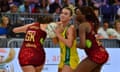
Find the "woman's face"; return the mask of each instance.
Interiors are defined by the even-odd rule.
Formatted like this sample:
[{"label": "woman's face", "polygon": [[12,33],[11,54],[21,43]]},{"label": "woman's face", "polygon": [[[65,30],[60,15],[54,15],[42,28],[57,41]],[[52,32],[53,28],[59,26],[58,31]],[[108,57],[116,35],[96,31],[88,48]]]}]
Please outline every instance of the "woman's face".
[{"label": "woman's face", "polygon": [[18,10],[17,5],[16,7],[15,5],[11,7],[11,12],[16,13]]},{"label": "woman's face", "polygon": [[78,9],[77,10],[76,8],[75,13],[77,16],[80,12],[80,10]]},{"label": "woman's face", "polygon": [[5,17],[2,19],[4,26],[7,26],[9,22],[9,21],[8,17]]},{"label": "woman's face", "polygon": [[120,29],[120,22],[117,22],[116,24],[116,28],[119,29]]},{"label": "woman's face", "polygon": [[84,18],[84,16],[79,9],[77,9],[76,18],[77,22],[82,22]]},{"label": "woman's face", "polygon": [[65,9],[62,9],[60,16],[60,21],[65,22],[69,21],[71,19],[71,15],[70,10],[63,8]]}]

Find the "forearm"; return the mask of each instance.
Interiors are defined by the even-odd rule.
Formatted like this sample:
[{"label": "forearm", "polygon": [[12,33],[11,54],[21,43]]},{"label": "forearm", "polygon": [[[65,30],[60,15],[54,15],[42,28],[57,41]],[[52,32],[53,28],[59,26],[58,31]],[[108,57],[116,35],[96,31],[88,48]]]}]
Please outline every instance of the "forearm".
[{"label": "forearm", "polygon": [[64,44],[70,48],[72,47],[73,43],[74,42],[69,39],[66,39],[64,38],[60,35],[57,36],[59,40],[63,42]]},{"label": "forearm", "polygon": [[56,37],[54,38],[52,38],[52,42],[55,44],[58,44],[58,38]]},{"label": "forearm", "polygon": [[86,47],[82,47],[79,42],[77,45],[77,48],[84,49]]},{"label": "forearm", "polygon": [[13,30],[11,30],[15,33],[20,33],[25,32],[25,31],[18,28],[13,28]]}]

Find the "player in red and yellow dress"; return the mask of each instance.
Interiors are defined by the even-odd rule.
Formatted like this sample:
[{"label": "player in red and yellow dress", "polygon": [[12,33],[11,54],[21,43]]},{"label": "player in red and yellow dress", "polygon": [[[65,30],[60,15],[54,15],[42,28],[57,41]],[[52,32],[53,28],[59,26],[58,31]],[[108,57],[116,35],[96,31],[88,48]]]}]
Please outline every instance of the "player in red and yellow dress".
[{"label": "player in red and yellow dress", "polygon": [[43,44],[47,34],[45,30],[48,24],[49,23],[53,20],[47,18],[51,18],[49,17],[45,16],[47,17],[42,17],[38,20],[41,20],[39,24],[39,22],[34,22],[36,23],[29,24],[19,27],[13,29],[13,32],[17,32],[15,33],[21,32],[25,32],[26,34],[25,39],[24,37],[24,41],[20,49],[19,56],[19,60],[20,66],[21,66],[23,71],[26,72],[41,72],[42,69],[45,62],[45,58],[46,56],[43,46]]},{"label": "player in red and yellow dress", "polygon": [[80,61],[82,62],[80,63],[75,71],[76,72],[100,72],[102,67],[107,61],[109,56],[107,51],[106,50],[102,45],[102,44],[96,36],[97,30],[99,26],[99,24],[98,26],[99,22],[97,18],[92,9],[93,8],[87,7],[82,7],[77,9],[79,9],[78,15],[77,13],[76,20],[78,21],[79,27],[79,33],[80,43],[78,45],[79,48],[84,49],[85,52],[87,56],[84,60]]}]

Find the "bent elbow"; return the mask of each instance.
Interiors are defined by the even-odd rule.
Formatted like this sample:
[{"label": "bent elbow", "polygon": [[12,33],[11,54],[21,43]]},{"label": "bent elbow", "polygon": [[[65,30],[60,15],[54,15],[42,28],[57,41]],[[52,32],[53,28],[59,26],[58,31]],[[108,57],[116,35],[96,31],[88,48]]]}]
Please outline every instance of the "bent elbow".
[{"label": "bent elbow", "polygon": [[81,50],[82,49],[85,48],[85,45],[80,45]]}]

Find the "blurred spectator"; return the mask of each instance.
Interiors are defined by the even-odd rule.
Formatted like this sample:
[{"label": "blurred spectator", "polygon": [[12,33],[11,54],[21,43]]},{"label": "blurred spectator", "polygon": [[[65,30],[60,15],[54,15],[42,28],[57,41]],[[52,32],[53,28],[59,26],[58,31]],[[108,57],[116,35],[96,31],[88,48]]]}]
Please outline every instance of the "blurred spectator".
[{"label": "blurred spectator", "polygon": [[36,6],[32,9],[32,13],[40,13],[40,6],[37,4],[34,5]]},{"label": "blurred spectator", "polygon": [[10,6],[10,10],[6,13],[18,13],[18,9],[17,5],[13,4]]},{"label": "blurred spectator", "polygon": [[62,8],[68,6],[69,3],[70,5],[69,1],[70,2],[69,0],[62,0],[61,4],[62,2]]},{"label": "blurred spectator", "polygon": [[52,14],[55,15],[59,15],[61,11],[61,8],[60,7],[56,7],[55,10],[56,11]]},{"label": "blurred spectator", "polygon": [[0,27],[0,38],[6,38],[7,31],[6,28]]},{"label": "blurred spectator", "polygon": [[116,20],[115,23],[115,28],[116,34],[115,32],[116,38],[120,40],[120,19],[118,20]]},{"label": "blurred spectator", "polygon": [[31,13],[32,12],[32,8],[29,1],[25,0],[23,4],[19,6],[19,11],[22,13]]},{"label": "blurred spectator", "polygon": [[108,33],[107,35],[107,31],[109,28],[109,23],[106,21],[104,21],[103,26],[101,26],[98,30],[98,38],[100,39],[109,38]]},{"label": "blurred spectator", "polygon": [[9,11],[10,7],[9,6],[8,0],[1,0],[0,3],[0,12],[5,12]]},{"label": "blurred spectator", "polygon": [[85,1],[87,0],[75,0],[75,5],[76,7],[80,7],[86,5],[85,3],[87,3]]},{"label": "blurred spectator", "polygon": [[54,21],[59,21],[59,17],[61,10],[61,8],[60,7],[56,7],[55,12],[53,14],[54,18],[55,16]]},{"label": "blurred spectator", "polygon": [[5,38],[7,37],[7,32],[8,34],[7,29],[7,28],[10,23],[10,21],[8,17],[4,16],[1,18],[0,29],[0,37]]},{"label": "blurred spectator", "polygon": [[80,11],[77,6],[74,10],[75,14],[78,15]]},{"label": "blurred spectator", "polygon": [[48,0],[41,0],[40,3],[40,12],[44,14],[44,13],[48,13],[49,3],[48,5]]},{"label": "blurred spectator", "polygon": [[119,39],[120,41],[120,20],[116,20],[115,23],[114,28],[110,30],[106,31],[108,32],[109,35],[110,33],[110,37],[108,38],[114,39],[112,38]]},{"label": "blurred spectator", "polygon": [[120,19],[120,8],[118,8],[117,14],[117,18],[115,19]]},{"label": "blurred spectator", "polygon": [[8,0],[9,7],[11,4],[13,4],[13,0]]},{"label": "blurred spectator", "polygon": [[10,22],[12,22],[9,24],[15,24],[20,15],[21,14],[17,14],[21,12],[18,11],[18,9],[17,5],[13,4],[11,4],[10,9],[8,12],[4,13],[4,14],[10,18]]},{"label": "blurred spectator", "polygon": [[69,0],[64,0],[62,6],[65,7],[69,7],[74,8],[75,7],[74,3],[73,3]]},{"label": "blurred spectator", "polygon": [[61,8],[61,3],[60,5],[59,0],[54,0],[54,2],[49,5],[49,13],[54,13],[56,9],[57,8],[59,8],[57,7]]},{"label": "blurred spectator", "polygon": [[109,0],[109,4],[112,5],[115,3],[115,0]]},{"label": "blurred spectator", "polygon": [[18,6],[21,4],[17,2],[12,0],[8,0],[9,6],[13,5],[14,3],[17,7]]},{"label": "blurred spectator", "polygon": [[9,25],[8,29],[6,30],[8,30],[7,37],[8,38],[24,38],[25,34],[26,33],[15,33],[11,30],[13,30],[13,28],[18,27],[23,25],[21,24],[15,24],[13,25]]},{"label": "blurred spectator", "polygon": [[9,24],[9,26],[7,28],[7,38],[24,38],[25,34],[26,33],[15,33],[11,30],[13,30],[13,28],[25,25],[23,24],[23,20],[22,19],[18,19],[17,23],[13,24]]},{"label": "blurred spectator", "polygon": [[15,2],[19,5],[23,4],[24,0],[13,0],[13,2]]},{"label": "blurred spectator", "polygon": [[120,6],[120,1],[119,0],[115,0],[115,3],[113,4],[113,8],[115,19],[115,20],[119,18],[119,12],[118,14]]},{"label": "blurred spectator", "polygon": [[64,0],[63,4],[63,8],[66,7],[72,8],[70,9],[72,10],[74,14],[73,15],[75,14],[74,9],[75,11],[76,6],[75,8],[74,2],[73,4],[70,0]]},{"label": "blurred spectator", "polygon": [[91,0],[92,4],[93,2],[93,7],[95,7],[99,8],[103,5],[106,5],[108,2],[108,0]]},{"label": "blurred spectator", "polygon": [[115,2],[115,4],[120,4],[120,0],[114,0]]},{"label": "blurred spectator", "polygon": [[26,0],[34,3],[39,3],[40,0]]},{"label": "blurred spectator", "polygon": [[99,8],[94,7],[93,9],[95,14],[97,17],[100,23],[101,26],[102,24],[102,16],[100,14]]},{"label": "blurred spectator", "polygon": [[108,35],[108,38],[111,39],[115,39],[117,37],[114,35],[115,31],[113,28],[108,28],[110,29],[106,29],[108,30],[106,31]]},{"label": "blurred spectator", "polygon": [[106,21],[108,21],[111,25],[114,20],[114,18],[113,7],[111,5],[107,4],[108,5],[102,5],[100,8],[100,13],[102,16],[103,22]]}]

